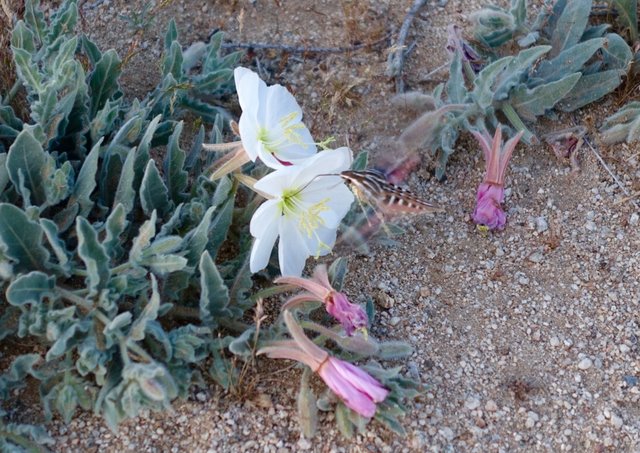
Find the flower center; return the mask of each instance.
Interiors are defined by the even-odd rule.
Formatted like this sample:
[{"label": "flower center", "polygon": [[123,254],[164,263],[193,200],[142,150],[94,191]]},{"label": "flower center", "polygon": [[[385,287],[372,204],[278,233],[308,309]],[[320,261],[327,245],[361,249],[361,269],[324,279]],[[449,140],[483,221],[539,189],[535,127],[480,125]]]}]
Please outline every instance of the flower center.
[{"label": "flower center", "polygon": [[[302,189],[286,189],[281,196],[280,206],[283,216],[294,216],[298,221],[298,229],[304,233],[309,238],[317,235],[316,230],[320,227],[326,224],[320,213],[330,210],[326,203],[331,199],[327,197],[313,204],[305,203],[302,196]],[[318,238],[319,246],[317,253],[318,256],[323,248],[332,249],[328,245],[324,243]]]},{"label": "flower center", "polygon": [[297,112],[294,111],[281,118],[278,122],[279,130],[277,128],[270,130],[263,126],[258,127],[257,139],[263,146],[266,151],[272,154],[275,154],[285,147],[294,145],[303,146],[308,145],[303,142],[302,136],[299,131],[304,129],[304,125],[297,119]]}]

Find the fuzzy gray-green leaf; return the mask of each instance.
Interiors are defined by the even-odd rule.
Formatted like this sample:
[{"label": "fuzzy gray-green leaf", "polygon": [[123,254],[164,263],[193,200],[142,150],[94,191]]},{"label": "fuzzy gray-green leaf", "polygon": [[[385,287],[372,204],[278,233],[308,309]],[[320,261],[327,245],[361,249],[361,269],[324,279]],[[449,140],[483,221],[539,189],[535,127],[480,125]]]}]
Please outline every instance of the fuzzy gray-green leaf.
[{"label": "fuzzy gray-green leaf", "polygon": [[135,263],[139,261],[142,257],[143,250],[150,245],[151,239],[155,236],[156,230],[157,213],[154,209],[151,214],[150,218],[141,225],[137,235],[131,246],[129,254],[129,260]]},{"label": "fuzzy gray-green leaf", "polygon": [[188,259],[189,265],[194,266],[201,259],[202,253],[205,249],[209,241],[209,230],[210,230],[212,214],[216,210],[216,206],[211,206],[206,211],[197,227],[190,232],[185,238],[186,244],[184,248],[187,252],[186,257]]},{"label": "fuzzy gray-green leaf", "polygon": [[40,218],[40,224],[55,255],[58,261],[58,264],[64,268],[66,268],[66,266],[69,261],[69,255],[66,249],[64,241],[59,236],[59,231],[57,225],[52,221],[45,218]]},{"label": "fuzzy gray-green leaf", "polygon": [[599,49],[605,44],[605,38],[594,38],[580,43],[562,52],[555,58],[541,62],[532,76],[549,81],[555,81],[566,75],[579,71],[583,66],[595,53]]},{"label": "fuzzy gray-green leaf", "polygon": [[299,422],[301,427],[302,432],[306,438],[311,439],[316,433],[318,421],[318,410],[316,397],[309,385],[310,371],[310,369],[306,366],[301,378],[297,401]]},{"label": "fuzzy gray-green leaf", "polygon": [[113,205],[114,209],[119,203],[123,206],[127,215],[133,208],[136,194],[133,185],[135,173],[134,172],[134,166],[136,155],[136,148],[131,148],[128,153],[122,168],[121,175],[114,198]]},{"label": "fuzzy gray-green leaf", "polygon": [[118,78],[121,72],[121,61],[117,53],[114,49],[110,49],[103,54],[92,72],[89,76],[89,85],[91,93],[91,117],[95,116],[97,112],[103,108],[105,104],[118,90]]},{"label": "fuzzy gray-green leaf", "polygon": [[96,175],[97,171],[100,146],[103,139],[101,138],[93,147],[85,159],[76,179],[75,185],[71,196],[68,203],[69,206],[76,202],[80,205],[79,215],[86,217],[91,210],[94,204],[91,199],[91,195],[96,187]]},{"label": "fuzzy gray-green leaf", "polygon": [[570,48],[578,43],[587,25],[592,5],[592,0],[572,0],[567,2],[565,7],[557,21],[551,37],[552,48],[549,56],[554,57],[558,55],[564,50]]},{"label": "fuzzy gray-green leaf", "polygon": [[557,104],[558,108],[563,111],[570,112],[599,99],[617,88],[622,81],[621,77],[624,73],[624,70],[614,69],[583,76],[582,76],[571,92]]},{"label": "fuzzy gray-green leaf", "polygon": [[33,31],[41,44],[45,43],[46,34],[45,30],[46,26],[44,14],[41,10],[39,0],[26,0],[24,4],[24,19],[25,21]]},{"label": "fuzzy gray-green leaf", "polygon": [[88,285],[93,293],[105,287],[108,282],[110,276],[109,257],[104,247],[98,240],[97,233],[87,220],[79,216],[76,220],[76,233],[78,237],[78,254],[85,264],[88,273],[87,280]]},{"label": "fuzzy gray-green leaf", "polygon": [[168,190],[163,181],[159,173],[154,160],[149,160],[141,183],[140,192],[140,197],[141,205],[145,214],[149,215],[156,209],[162,218],[171,206],[169,201]]},{"label": "fuzzy gray-green leaf", "polygon": [[55,277],[51,276],[39,271],[33,271],[20,276],[11,282],[6,293],[7,301],[14,306],[19,306],[27,304],[31,304],[36,305],[42,302],[45,297],[53,298],[53,289],[55,285]]},{"label": "fuzzy gray-green leaf", "polygon": [[129,338],[135,341],[142,341],[145,337],[147,323],[157,318],[160,305],[160,295],[159,295],[157,282],[155,276],[151,274],[151,280],[152,294],[150,298],[139,315],[136,319],[129,332]]},{"label": "fuzzy gray-green leaf", "polygon": [[606,44],[603,48],[603,59],[607,69],[617,69],[626,70],[633,57],[633,54],[630,47],[621,36],[615,33],[610,33],[606,35]]},{"label": "fuzzy gray-green leaf", "polygon": [[19,171],[23,173],[25,187],[31,192],[31,202],[39,206],[46,202],[47,195],[45,185],[49,183],[48,176],[54,172],[52,159],[45,153],[39,141],[35,138],[30,130],[25,129],[18,136],[10,148],[7,158],[6,166],[12,183],[19,188],[20,180]]},{"label": "fuzzy gray-green leaf", "polygon": [[227,307],[229,303],[229,293],[219,272],[209,253],[205,251],[202,255],[199,265],[201,294],[199,303],[200,317],[203,323],[212,326],[218,326],[217,317],[222,315],[227,311]]},{"label": "fuzzy gray-green leaf", "polygon": [[5,255],[16,262],[14,266],[17,271],[21,271],[42,270],[46,269],[50,254],[42,244],[43,231],[41,226],[37,223],[29,219],[24,211],[13,205],[2,203],[0,205],[0,244],[4,245],[5,249]]},{"label": "fuzzy gray-green leaf", "polygon": [[123,249],[121,245],[123,241],[122,234],[125,230],[127,225],[126,217],[127,213],[123,205],[117,205],[112,211],[106,221],[105,226],[106,236],[103,242],[103,246],[111,258],[114,259],[122,255]]},{"label": "fuzzy gray-green leaf", "polygon": [[164,162],[164,177],[169,193],[171,199],[177,204],[181,202],[184,197],[184,191],[187,185],[187,172],[183,169],[186,156],[184,152],[180,147],[179,143],[180,137],[183,127],[183,123],[181,120],[176,126],[169,140],[167,147],[166,156]]},{"label": "fuzzy gray-green leaf", "polygon": [[618,14],[617,19],[618,23],[626,30],[629,32],[629,37],[631,42],[634,42],[638,40],[638,31],[637,0],[609,0],[615,7]]},{"label": "fuzzy gray-green leaf", "polygon": [[526,86],[522,85],[515,89],[509,99],[509,102],[519,115],[526,120],[534,121],[536,116],[542,115],[571,91],[581,77],[581,73],[570,74],[559,80],[538,86],[530,90]]}]

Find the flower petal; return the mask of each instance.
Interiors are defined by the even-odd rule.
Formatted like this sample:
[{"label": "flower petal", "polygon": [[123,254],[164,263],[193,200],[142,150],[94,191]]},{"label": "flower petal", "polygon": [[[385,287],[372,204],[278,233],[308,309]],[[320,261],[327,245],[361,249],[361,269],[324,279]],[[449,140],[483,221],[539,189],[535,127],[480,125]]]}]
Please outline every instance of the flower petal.
[{"label": "flower petal", "polygon": [[266,110],[266,118],[265,125],[271,129],[279,127],[283,119],[287,118],[291,122],[300,122],[302,118],[302,110],[292,94],[283,86],[277,84],[268,87],[265,100]]},{"label": "flower petal", "polygon": [[252,112],[243,112],[239,121],[239,131],[243,147],[253,162],[257,159],[261,145],[258,140],[258,125],[256,121],[255,116],[250,113]]},{"label": "flower petal", "polygon": [[239,103],[243,112],[250,112],[257,115],[261,101],[265,96],[267,88],[265,82],[261,80],[257,74],[249,69],[243,67],[239,67],[234,70],[234,78],[236,89],[238,96]]},{"label": "flower petal", "polygon": [[297,226],[297,219],[291,217],[283,216],[280,221],[279,234],[280,232],[279,253],[279,262],[281,274],[286,275],[301,276],[306,260],[309,255],[309,250],[308,245]]},{"label": "flower petal", "polygon": [[276,200],[266,200],[255,212],[250,224],[250,229],[251,233],[255,238],[252,248],[250,258],[250,269],[252,273],[258,272],[266,267],[268,263],[276,240],[278,236],[278,218],[280,214]]},{"label": "flower petal", "polygon": [[361,415],[368,418],[372,417],[376,411],[376,405],[372,399],[365,393],[357,389],[350,380],[345,378],[339,369],[342,363],[346,363],[333,358],[329,357],[328,361],[317,371],[320,376],[327,385],[347,406]]}]

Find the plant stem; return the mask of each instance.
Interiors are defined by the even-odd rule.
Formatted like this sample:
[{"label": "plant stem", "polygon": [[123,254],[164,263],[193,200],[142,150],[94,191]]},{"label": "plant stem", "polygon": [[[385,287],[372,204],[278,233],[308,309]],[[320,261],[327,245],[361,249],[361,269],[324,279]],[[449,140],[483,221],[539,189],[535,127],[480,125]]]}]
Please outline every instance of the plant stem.
[{"label": "plant stem", "polygon": [[2,105],[9,105],[12,101],[21,87],[22,87],[22,83],[20,79],[18,78],[13,85],[7,95],[5,99],[3,100]]},{"label": "plant stem", "polygon": [[506,102],[501,105],[501,109],[507,118],[517,131],[524,130],[523,139],[524,142],[530,145],[539,143],[536,137],[525,125],[522,121],[513,107],[508,103]]}]

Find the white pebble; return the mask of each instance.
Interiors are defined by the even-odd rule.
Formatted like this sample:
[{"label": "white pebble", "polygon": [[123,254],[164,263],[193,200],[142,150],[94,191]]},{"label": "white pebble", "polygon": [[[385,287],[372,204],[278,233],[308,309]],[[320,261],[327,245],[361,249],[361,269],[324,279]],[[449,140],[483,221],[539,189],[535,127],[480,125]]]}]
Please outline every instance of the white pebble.
[{"label": "white pebble", "polygon": [[586,370],[590,368],[592,365],[592,360],[587,357],[584,357],[578,364],[578,368],[582,370]]}]

